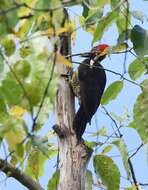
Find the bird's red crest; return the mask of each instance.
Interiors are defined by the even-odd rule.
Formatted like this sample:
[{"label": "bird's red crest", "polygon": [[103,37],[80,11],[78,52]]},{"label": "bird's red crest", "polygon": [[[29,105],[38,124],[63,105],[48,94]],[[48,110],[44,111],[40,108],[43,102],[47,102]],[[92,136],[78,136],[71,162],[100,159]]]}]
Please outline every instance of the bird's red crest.
[{"label": "bird's red crest", "polygon": [[110,46],[106,44],[101,44],[99,45],[94,47],[98,52],[102,52],[107,48]]}]

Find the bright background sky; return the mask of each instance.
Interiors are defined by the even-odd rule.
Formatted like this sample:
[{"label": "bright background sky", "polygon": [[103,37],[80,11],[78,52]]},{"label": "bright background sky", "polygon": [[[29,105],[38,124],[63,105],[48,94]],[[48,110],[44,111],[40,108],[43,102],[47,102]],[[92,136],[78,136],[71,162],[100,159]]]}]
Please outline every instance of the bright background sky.
[{"label": "bright background sky", "polygon": [[[135,102],[137,96],[140,92],[139,87],[125,81],[124,84],[124,88],[116,100],[109,103],[107,107],[108,111],[114,112],[118,115],[122,115],[124,111],[126,106],[129,112],[132,113],[133,106]],[[133,165],[134,167],[137,180],[142,183],[148,183],[148,167],[147,160],[144,148],[142,148],[138,153],[132,160]],[[81,29],[79,29],[77,33],[76,42],[72,50],[73,53],[76,53],[88,51],[92,48],[91,47],[92,36]],[[102,109],[100,108],[95,115],[92,121],[91,126],[88,126],[87,131],[91,132],[97,130],[103,126],[107,127],[109,133],[111,132],[111,128],[112,122],[106,115],[102,113]],[[140,139],[136,132],[132,129],[125,128],[120,130],[124,134],[123,138],[124,138],[129,150],[131,150],[138,147],[141,143]],[[122,73],[122,66],[124,55],[116,55],[111,55],[111,59],[107,58],[103,61],[103,65],[105,68],[113,70]],[[25,190],[27,189],[15,180],[11,178],[9,178],[4,182],[1,181],[6,177],[3,173],[0,173],[0,190]],[[40,179],[41,184],[46,187],[48,180],[52,174],[55,169],[56,160],[55,158],[47,162],[45,170],[45,176]],[[115,45],[118,35],[117,35],[115,26],[113,25],[105,34],[100,42],[106,43],[110,45]],[[148,2],[143,0],[131,0],[131,10],[137,10],[142,11],[146,14],[148,19]],[[126,176],[122,162],[120,157],[118,157],[119,153],[115,147],[109,155],[111,155],[113,160],[114,160],[120,169],[123,176]],[[49,127],[50,125],[52,127],[55,122],[54,119],[54,115],[51,115],[46,125],[45,125],[41,134],[44,135],[50,130]],[[72,8],[71,7],[69,12],[72,18],[77,15],[81,15],[82,8],[76,6]],[[107,72],[107,85],[111,83],[116,80],[120,80],[119,76],[115,75],[111,73]],[[148,28],[148,24],[144,23],[142,24],[134,18],[132,21],[132,25],[138,24],[145,28]],[[121,177],[121,186],[125,187],[125,186],[130,184]],[[128,54],[127,65],[132,62],[135,58]],[[3,157],[5,155],[1,149],[0,153]],[[75,58],[74,61],[81,61]],[[148,187],[145,187],[144,190],[148,190]],[[93,190],[100,189],[98,188],[94,188]],[[143,81],[141,79],[136,82]],[[91,170],[91,163],[89,167]],[[30,121],[27,122],[31,125]]]}]

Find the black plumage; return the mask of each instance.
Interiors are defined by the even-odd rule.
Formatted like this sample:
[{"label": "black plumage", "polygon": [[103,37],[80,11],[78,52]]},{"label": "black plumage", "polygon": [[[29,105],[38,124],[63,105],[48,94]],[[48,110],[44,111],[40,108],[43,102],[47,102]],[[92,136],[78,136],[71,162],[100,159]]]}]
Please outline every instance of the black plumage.
[{"label": "black plumage", "polygon": [[80,140],[86,128],[87,123],[90,123],[93,116],[97,110],[100,104],[101,99],[106,83],[106,75],[102,65],[100,63],[105,57],[105,55],[104,55],[100,57],[90,57],[86,59],[82,62],[78,68],[77,75],[77,81],[79,84],[79,91],[80,95],[76,94],[77,97],[80,97],[80,106],[75,116],[73,123],[73,127],[77,136],[78,140]]}]

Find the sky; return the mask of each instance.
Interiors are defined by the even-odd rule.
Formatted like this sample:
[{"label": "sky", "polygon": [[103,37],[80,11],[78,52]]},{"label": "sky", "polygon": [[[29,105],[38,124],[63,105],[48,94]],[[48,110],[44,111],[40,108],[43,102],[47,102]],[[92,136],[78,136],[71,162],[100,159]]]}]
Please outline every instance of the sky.
[{"label": "sky", "polygon": [[[118,115],[123,115],[126,105],[129,113],[132,113],[133,106],[135,102],[137,96],[140,92],[140,89],[136,86],[129,83],[125,81],[124,84],[124,88],[120,94],[115,101],[110,102],[107,106],[108,111],[114,112]],[[145,150],[141,149],[138,153],[132,160],[138,182],[139,181],[143,183],[148,183],[148,165]],[[88,51],[91,49],[92,36],[81,29],[79,29],[77,33],[75,45],[72,48],[72,52],[76,53]],[[105,114],[102,113],[102,109],[99,108],[92,121],[91,126],[88,126],[87,129],[88,132],[92,132],[97,130],[103,126],[103,125],[107,127],[109,133],[112,129],[111,126],[112,124],[109,118],[107,118]],[[138,134],[132,129],[125,128],[120,130],[124,134],[123,138],[125,139],[128,149],[131,150],[138,147],[141,143],[140,136],[139,138]],[[123,55],[116,55],[111,55],[111,58],[107,58],[103,61],[103,65],[105,68],[113,70],[122,73],[122,64],[124,59]],[[10,178],[8,178],[6,182],[1,182],[5,175],[0,172],[0,190],[11,190],[15,188],[15,190],[26,190],[26,188],[16,181]],[[45,172],[45,176],[40,179],[41,184],[45,187],[54,170],[55,170],[56,159],[51,159],[53,160],[48,161],[46,165]],[[117,35],[115,31],[115,26],[113,25],[109,30],[105,32],[105,34],[100,42],[106,43],[110,45],[116,45]],[[147,9],[148,11],[148,1],[140,0],[131,0],[131,10],[138,10],[144,12],[148,16]],[[118,157],[119,153],[117,149],[113,147],[113,151],[111,151],[110,155],[115,161],[124,177],[126,175],[124,169],[122,162],[120,157]],[[42,135],[46,134],[49,130],[49,125],[52,127],[55,121],[53,115],[51,115],[47,123],[44,127],[44,130],[42,131]],[[116,80],[120,80],[120,77],[107,72],[107,87],[111,83]],[[82,9],[76,6],[72,8],[71,7],[69,13],[73,18],[76,14],[81,15]],[[148,28],[148,24],[142,24],[134,18],[132,21],[133,25],[138,24],[145,28]],[[127,65],[132,62],[135,58],[129,54],[127,60]],[[121,186],[129,185],[126,180],[122,179],[122,183]],[[93,165],[89,164],[88,168],[91,169]],[[78,59],[74,58],[75,61],[80,61],[79,57]],[[145,187],[144,190],[148,190],[148,187]],[[142,81],[142,78],[137,81],[138,82]],[[88,137],[85,135],[87,139]],[[96,190],[96,188],[92,189]]]}]

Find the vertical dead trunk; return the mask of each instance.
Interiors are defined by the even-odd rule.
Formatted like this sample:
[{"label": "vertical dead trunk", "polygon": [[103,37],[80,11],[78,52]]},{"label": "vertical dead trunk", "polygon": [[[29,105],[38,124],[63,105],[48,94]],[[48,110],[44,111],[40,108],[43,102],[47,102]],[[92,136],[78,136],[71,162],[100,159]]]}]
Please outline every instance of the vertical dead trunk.
[{"label": "vertical dead trunk", "polygon": [[[82,143],[77,144],[77,140],[74,132],[72,126],[73,121],[74,117],[74,98],[69,85],[68,81],[65,80],[62,76],[59,80],[56,101],[56,108],[57,120],[57,124],[54,128],[54,129],[58,136],[59,142],[59,167],[60,175],[59,179],[58,190],[84,190],[85,188],[85,176],[87,164],[91,156],[92,152],[92,150]],[[63,36],[61,36],[61,46],[60,53],[63,55],[68,55],[70,52],[70,40],[70,35],[66,34]],[[69,70],[67,67],[62,64],[60,64],[57,69],[59,73],[66,74]],[[67,19],[67,15],[65,15],[66,17]]]}]

